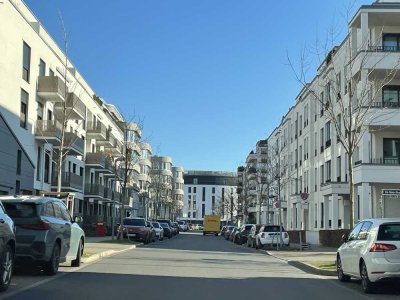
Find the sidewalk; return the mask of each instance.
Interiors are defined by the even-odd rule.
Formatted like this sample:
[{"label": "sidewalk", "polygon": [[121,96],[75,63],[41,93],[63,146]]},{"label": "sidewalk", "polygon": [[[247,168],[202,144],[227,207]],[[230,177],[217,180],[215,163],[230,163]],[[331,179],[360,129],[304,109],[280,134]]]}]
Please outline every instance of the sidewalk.
[{"label": "sidewalk", "polygon": [[106,236],[104,237],[86,237],[84,252],[82,259],[82,263],[89,263],[98,259],[109,256],[136,248],[136,245],[124,244],[102,243],[102,241],[111,241],[111,236]]},{"label": "sidewalk", "polygon": [[311,247],[302,251],[296,250],[300,248],[295,245],[291,245],[291,249],[285,250],[278,250],[280,251],[269,249],[265,251],[269,255],[288,262],[289,264],[298,268],[306,272],[319,275],[330,276],[337,276],[336,270],[329,270],[311,265],[314,264],[320,264],[324,262],[332,264],[336,261],[336,252],[337,248],[326,247],[318,246],[311,245]]}]

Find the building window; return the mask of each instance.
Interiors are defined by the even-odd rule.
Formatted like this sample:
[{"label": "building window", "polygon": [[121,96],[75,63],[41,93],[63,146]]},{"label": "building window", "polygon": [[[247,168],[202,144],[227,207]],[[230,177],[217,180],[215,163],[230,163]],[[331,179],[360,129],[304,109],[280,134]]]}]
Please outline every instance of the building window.
[{"label": "building window", "polygon": [[198,184],[198,178],[194,178],[193,180],[193,184]]},{"label": "building window", "polygon": [[20,117],[20,127],[27,129],[27,121],[28,109],[29,95],[25,90],[21,89],[21,98]]},{"label": "building window", "polygon": [[331,180],[331,162],[330,160],[326,162],[326,182],[330,182]]},{"label": "building window", "polygon": [[205,214],[205,204],[202,204],[202,218],[204,218]]},{"label": "building window", "polygon": [[212,193],[215,193],[215,187],[212,188]]},{"label": "building window", "polygon": [[17,175],[21,175],[21,164],[22,156],[22,152],[21,150],[17,150],[17,164],[16,173]]},{"label": "building window", "polygon": [[18,194],[20,193],[20,181],[18,180],[16,180],[16,184],[15,193]]},{"label": "building window", "polygon": [[325,182],[324,179],[324,165],[321,165],[320,170],[320,174],[321,178],[319,179],[321,179],[320,183],[323,184]]},{"label": "building window", "polygon": [[191,187],[188,187],[188,193],[191,193]]},{"label": "building window", "polygon": [[44,170],[44,182],[46,183],[50,183],[50,156],[48,152],[46,151],[45,155]]},{"label": "building window", "polygon": [[49,69],[49,76],[54,77],[54,71],[51,69]]},{"label": "building window", "polygon": [[338,156],[337,159],[337,182],[341,182],[341,156]]},{"label": "building window", "polygon": [[382,93],[383,93],[382,97],[383,101],[382,106],[385,107],[399,107],[400,99],[400,86],[386,86],[382,88]]},{"label": "building window", "polygon": [[206,197],[206,189],[204,186],[202,189],[202,201],[205,202],[205,197],[206,199],[205,195]]},{"label": "building window", "polygon": [[386,51],[399,51],[400,47],[400,34],[384,34],[383,37],[383,50]]},{"label": "building window", "polygon": [[321,149],[320,149],[322,153],[324,150],[324,130],[325,129],[321,128],[320,133],[320,141]]},{"label": "building window", "polygon": [[383,163],[386,164],[399,164],[400,160],[400,139],[383,138]]},{"label": "building window", "polygon": [[43,104],[41,102],[37,102],[37,120],[43,120],[43,116],[44,108]]},{"label": "building window", "polygon": [[46,70],[46,63],[41,59],[40,58],[39,69],[39,76],[45,76]]},{"label": "building window", "polygon": [[25,81],[29,82],[30,78],[30,71],[31,53],[31,49],[28,44],[24,42],[23,45],[23,62],[22,77]]},{"label": "building window", "polygon": [[196,193],[196,187],[193,187],[193,193]]},{"label": "building window", "polygon": [[40,181],[41,179],[41,175],[42,161],[41,163],[42,157],[42,148],[40,147],[38,147],[37,165],[36,168],[36,180]]},{"label": "building window", "polygon": [[325,142],[325,147],[327,148],[331,146],[331,123],[330,121],[325,124],[325,135],[326,133]]}]

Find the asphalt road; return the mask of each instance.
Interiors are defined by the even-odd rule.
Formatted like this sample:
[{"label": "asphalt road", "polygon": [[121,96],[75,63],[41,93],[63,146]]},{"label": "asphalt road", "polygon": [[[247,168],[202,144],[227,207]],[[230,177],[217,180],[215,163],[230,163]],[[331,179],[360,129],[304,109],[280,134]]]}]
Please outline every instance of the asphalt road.
[{"label": "asphalt road", "polygon": [[341,285],[336,279],[308,274],[280,260],[246,247],[236,245],[219,237],[189,233],[180,235],[168,240],[148,245],[97,261],[83,268],[62,272],[54,277],[48,277],[44,283],[40,282],[28,289],[12,295],[7,294],[0,295],[1,299],[89,299],[141,299],[155,299],[159,300],[196,299],[207,300],[219,299],[240,300],[253,298],[272,299],[336,299],[399,299],[400,291],[384,290],[375,295],[364,295],[357,281]]}]

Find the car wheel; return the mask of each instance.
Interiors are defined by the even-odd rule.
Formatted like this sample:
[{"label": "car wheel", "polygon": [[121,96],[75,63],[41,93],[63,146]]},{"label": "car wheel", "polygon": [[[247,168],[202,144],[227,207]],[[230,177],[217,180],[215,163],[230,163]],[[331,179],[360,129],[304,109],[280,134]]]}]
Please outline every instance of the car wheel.
[{"label": "car wheel", "polygon": [[337,276],[339,281],[342,282],[346,282],[350,281],[350,276],[344,274],[343,271],[340,256],[339,257],[338,255],[336,264],[337,270]]},{"label": "car wheel", "polygon": [[71,261],[71,267],[79,267],[81,263],[81,258],[83,251],[83,245],[82,240],[80,240],[78,248],[77,253],[76,259]]},{"label": "car wheel", "polygon": [[260,243],[259,239],[256,239],[255,245],[255,249],[260,249]]},{"label": "car wheel", "polygon": [[51,258],[49,262],[45,264],[43,268],[46,275],[55,275],[58,271],[60,259],[60,247],[58,243],[56,243],[53,248],[53,250]]},{"label": "car wheel", "polygon": [[375,285],[369,280],[367,268],[364,261],[361,263],[360,272],[361,282],[362,288],[365,293],[372,293],[374,290]]},{"label": "car wheel", "polygon": [[10,245],[6,245],[5,250],[5,251],[2,258],[1,257],[0,274],[0,291],[4,291],[7,290],[11,281],[12,273],[13,269],[14,253]]}]

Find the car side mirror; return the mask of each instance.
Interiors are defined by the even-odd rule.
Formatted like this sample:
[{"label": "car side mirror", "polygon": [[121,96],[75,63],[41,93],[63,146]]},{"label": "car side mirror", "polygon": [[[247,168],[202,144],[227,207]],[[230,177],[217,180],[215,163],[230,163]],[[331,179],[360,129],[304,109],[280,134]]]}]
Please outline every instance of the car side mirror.
[{"label": "car side mirror", "polygon": [[349,237],[348,234],[343,234],[342,237],[342,242],[346,243],[347,242]]},{"label": "car side mirror", "polygon": [[75,222],[73,223],[78,223],[79,224],[83,222],[83,218],[80,216],[74,216],[73,221]]}]

